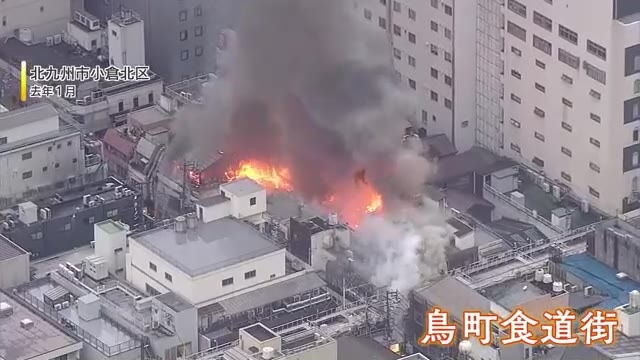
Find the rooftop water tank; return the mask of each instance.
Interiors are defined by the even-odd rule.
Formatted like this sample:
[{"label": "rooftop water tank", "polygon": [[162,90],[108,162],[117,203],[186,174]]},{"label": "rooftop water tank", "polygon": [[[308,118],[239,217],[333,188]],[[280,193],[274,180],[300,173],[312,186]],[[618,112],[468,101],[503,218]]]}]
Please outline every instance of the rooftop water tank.
[{"label": "rooftop water tank", "polygon": [[636,290],[634,290],[629,293],[629,303],[630,307],[635,308],[640,308],[640,291]]},{"label": "rooftop water tank", "polygon": [[551,284],[553,282],[552,275],[550,274],[544,274],[543,279],[543,283],[547,284]]},{"label": "rooftop water tank", "polygon": [[544,278],[544,270],[542,269],[537,269],[534,276],[534,280],[537,282],[542,282]]},{"label": "rooftop water tank", "polygon": [[556,293],[561,293],[563,290],[563,283],[558,281],[559,282],[553,282],[552,289],[553,292]]}]

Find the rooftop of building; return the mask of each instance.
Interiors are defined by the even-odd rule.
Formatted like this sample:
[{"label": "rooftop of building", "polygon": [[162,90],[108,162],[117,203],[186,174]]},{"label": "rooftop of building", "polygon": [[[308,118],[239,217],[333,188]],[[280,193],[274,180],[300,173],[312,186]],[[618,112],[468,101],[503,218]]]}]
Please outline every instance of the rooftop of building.
[{"label": "rooftop of building", "polygon": [[87,53],[78,47],[67,44],[63,42],[49,46],[44,43],[28,45],[20,41],[14,37],[0,40],[0,58],[2,58],[14,66],[18,66],[21,61],[27,61],[28,65],[52,66],[58,68],[64,65],[71,66],[82,66],[93,67],[106,64],[97,60],[96,56]]},{"label": "rooftop of building", "polygon": [[[127,196],[134,196],[139,193],[134,189],[122,183],[114,177],[110,177],[92,183],[61,191],[49,197],[31,200],[39,209],[48,208],[51,212],[50,218],[65,217],[92,205],[98,205],[111,202]],[[0,211],[0,220],[19,220],[17,207],[14,207]],[[83,196],[90,195],[89,200],[94,202],[85,206]],[[115,190],[117,186],[121,186],[120,191],[123,195],[118,195]],[[16,226],[23,226],[21,222],[17,221]],[[126,194],[127,189],[131,195]]]},{"label": "rooftop of building", "polygon": [[480,175],[485,175],[500,170],[515,166],[518,164],[507,158],[498,156],[485,149],[477,147],[474,147],[469,150],[455,155],[442,158],[438,161],[438,171],[430,182],[438,184],[443,184],[447,182],[472,173],[476,173]]},{"label": "rooftop of building", "polygon": [[[0,302],[8,303],[13,309],[13,314],[5,318],[0,317],[0,358],[4,358],[14,360],[24,360],[39,357],[59,349],[77,344],[81,344],[81,341],[66,334],[58,328],[10,297],[0,290]],[[24,329],[19,322],[24,319],[28,319],[34,322],[32,329]]]},{"label": "rooftop of building", "polygon": [[5,143],[7,144],[0,145],[0,153],[5,153],[26,147],[43,143],[56,141],[72,137],[80,137],[81,133],[79,130],[71,126],[65,126],[55,130],[28,137],[18,141],[12,141]]},{"label": "rooftop of building", "polygon": [[311,235],[327,230],[332,229],[339,229],[346,230],[349,228],[345,225],[339,223],[335,225],[331,224],[328,219],[318,216],[316,216],[301,222],[302,225],[310,231]]},{"label": "rooftop of building", "polygon": [[264,235],[252,226],[237,219],[228,217],[205,223],[199,223],[195,229],[189,229],[184,233],[176,232],[173,226],[162,227],[134,234],[130,238],[150,250],[190,276],[197,276],[277,251],[279,248]]},{"label": "rooftop of building", "polygon": [[342,336],[337,338],[338,352],[338,360],[395,360],[401,357],[369,337]]},{"label": "rooftop of building", "polygon": [[[0,112],[5,111],[9,111],[19,109],[25,105],[19,101],[20,84],[19,79],[10,72],[4,69],[0,69]],[[28,105],[41,102],[43,98],[28,98],[26,104]]]},{"label": "rooftop of building", "polygon": [[260,323],[255,324],[251,325],[242,329],[250,335],[259,341],[262,342],[272,339],[278,336],[278,335]]},{"label": "rooftop of building", "polygon": [[213,74],[206,74],[199,76],[165,86],[166,94],[182,103],[197,103],[201,102],[202,94],[209,85],[210,82],[215,80],[216,76]]},{"label": "rooftop of building", "polygon": [[42,103],[37,103],[11,111],[0,113],[0,131],[5,131],[17,127],[40,121],[49,118],[58,117],[58,112],[51,104],[40,102]]},{"label": "rooftop of building", "polygon": [[6,237],[0,233],[0,262],[3,261],[8,260],[24,255],[28,255],[29,253],[14,243]]},{"label": "rooftop of building", "polygon": [[133,138],[128,136],[121,131],[115,128],[109,128],[105,133],[101,141],[108,147],[107,151],[116,151],[121,154],[128,158],[132,156],[134,152],[136,147],[136,143]]},{"label": "rooftop of building", "polygon": [[565,257],[559,265],[565,271],[580,279],[586,284],[592,286],[596,294],[607,296],[608,298],[599,304],[599,308],[610,309],[629,303],[629,292],[640,289],[640,283],[628,278],[620,279],[616,276],[619,272],[586,253]]},{"label": "rooftop of building", "polygon": [[325,281],[320,278],[316,272],[308,272],[285,280],[279,280],[267,286],[262,286],[239,295],[234,296],[206,306],[197,310],[200,315],[210,313],[231,315],[240,313],[267,305],[283,299],[307,292],[308,291],[326,286]]},{"label": "rooftop of building", "polygon": [[454,277],[449,276],[445,276],[432,282],[421,288],[414,290],[417,297],[427,302],[433,306],[439,307],[451,314],[455,318],[461,320],[463,312],[469,309],[474,309],[485,312],[490,310],[490,300],[488,299]]},{"label": "rooftop of building", "polygon": [[607,218],[605,214],[598,211],[590,205],[589,212],[581,212],[581,204],[570,196],[563,193],[560,199],[556,199],[552,192],[548,193],[543,189],[542,185],[536,183],[530,176],[526,175],[522,170],[520,175],[521,185],[519,191],[524,195],[525,201],[525,207],[537,211],[538,215],[550,221],[552,218],[552,212],[560,208],[564,208],[567,212],[571,214],[571,228],[577,228],[597,222]]},{"label": "rooftop of building", "polygon": [[551,284],[547,285],[530,280],[520,278],[506,281],[502,283],[486,288],[482,290],[483,295],[507,309],[512,310],[523,304],[533,300],[552,293]]},{"label": "rooftop of building", "polygon": [[121,223],[112,220],[112,219],[109,219],[102,221],[95,224],[94,226],[106,232],[106,233],[113,234],[119,233],[124,231],[128,231],[128,229]]},{"label": "rooftop of building", "polygon": [[463,222],[462,221],[455,218],[447,218],[446,223],[453,227],[455,231],[454,234],[455,236],[460,237],[464,236],[474,231],[473,230],[469,225],[468,225]]},{"label": "rooftop of building", "polygon": [[180,296],[173,292],[168,292],[163,294],[156,296],[156,299],[177,313],[178,313],[195,307],[186,300]]},{"label": "rooftop of building", "polygon": [[265,190],[262,186],[254,180],[249,178],[241,178],[221,185],[220,188],[221,191],[229,192],[237,197],[242,197],[256,193]]},{"label": "rooftop of building", "polygon": [[163,125],[172,119],[172,115],[167,112],[158,105],[148,107],[128,113],[129,123],[133,126],[140,127],[143,131],[147,131],[158,127]]},{"label": "rooftop of building", "polygon": [[547,238],[536,226],[528,223],[513,219],[506,218],[502,218],[486,224],[489,228],[512,248],[518,248],[529,244],[547,240]]},{"label": "rooftop of building", "polygon": [[453,155],[457,154],[458,151],[453,143],[449,139],[446,134],[435,134],[422,139],[422,142],[428,154],[435,157],[442,158]]}]

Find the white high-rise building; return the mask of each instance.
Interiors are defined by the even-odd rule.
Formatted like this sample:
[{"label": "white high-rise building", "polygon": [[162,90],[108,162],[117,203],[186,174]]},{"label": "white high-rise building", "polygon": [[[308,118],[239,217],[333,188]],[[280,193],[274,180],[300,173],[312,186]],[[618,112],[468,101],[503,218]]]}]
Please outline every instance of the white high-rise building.
[{"label": "white high-rise building", "polygon": [[504,142],[504,154],[543,172],[547,176],[567,184],[577,196],[612,214],[626,212],[637,207],[640,165],[640,0],[506,0],[504,12]]},{"label": "white high-rise building", "polygon": [[446,134],[461,152],[469,148],[475,143],[476,96],[474,84],[475,74],[475,4],[471,1],[458,0],[459,5],[454,10],[455,0],[356,0],[354,8],[360,18],[388,36],[392,49],[393,64],[397,74],[408,88],[415,91],[419,103],[415,113],[429,135]]}]

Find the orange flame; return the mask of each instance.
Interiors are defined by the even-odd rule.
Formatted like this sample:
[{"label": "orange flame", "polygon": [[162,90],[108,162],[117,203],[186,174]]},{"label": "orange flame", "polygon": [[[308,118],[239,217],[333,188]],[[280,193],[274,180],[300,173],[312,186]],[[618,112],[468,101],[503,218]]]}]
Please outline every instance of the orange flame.
[{"label": "orange flame", "polygon": [[[381,210],[383,206],[382,196],[368,183],[353,184],[353,186],[350,181],[347,186],[336,186],[340,191],[336,192],[328,197],[322,204],[331,210],[339,214],[350,225],[357,227],[364,214],[369,213],[374,213]],[[281,190],[289,192],[294,191],[294,187],[292,183],[290,172],[288,168],[274,166],[253,160],[247,160],[239,163],[236,168],[231,168],[225,172],[225,176],[228,181],[232,181],[240,178],[250,178],[269,190]]]},{"label": "orange flame", "polygon": [[250,178],[268,189],[276,189],[288,191],[292,191],[293,189],[290,178],[290,173],[288,169],[284,167],[279,168],[254,161],[242,161],[236,169],[231,169],[225,172],[226,179],[230,181],[240,178]]}]

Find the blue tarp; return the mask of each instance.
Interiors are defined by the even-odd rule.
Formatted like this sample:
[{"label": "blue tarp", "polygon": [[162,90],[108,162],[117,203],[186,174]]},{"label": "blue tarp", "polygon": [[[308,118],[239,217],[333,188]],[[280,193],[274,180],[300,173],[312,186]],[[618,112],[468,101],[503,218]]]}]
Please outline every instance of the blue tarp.
[{"label": "blue tarp", "polygon": [[618,279],[616,275],[618,271],[587,254],[584,253],[566,257],[560,265],[562,269],[580,279],[586,284],[592,286],[597,292],[610,297],[604,301],[597,307],[607,309],[611,309],[628,303],[628,295],[631,290],[640,290],[640,283],[630,279]]}]

